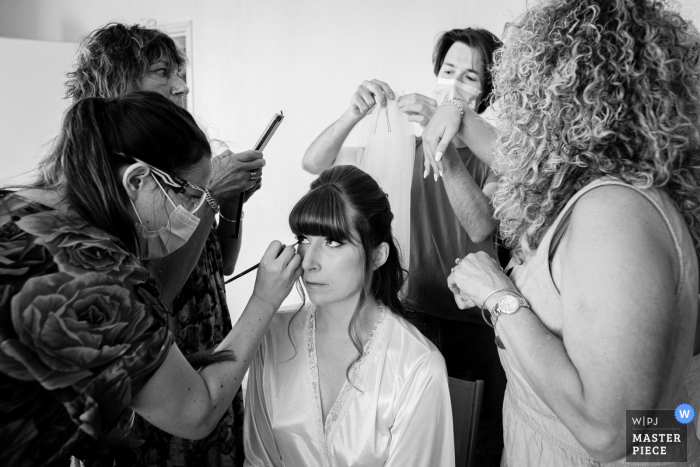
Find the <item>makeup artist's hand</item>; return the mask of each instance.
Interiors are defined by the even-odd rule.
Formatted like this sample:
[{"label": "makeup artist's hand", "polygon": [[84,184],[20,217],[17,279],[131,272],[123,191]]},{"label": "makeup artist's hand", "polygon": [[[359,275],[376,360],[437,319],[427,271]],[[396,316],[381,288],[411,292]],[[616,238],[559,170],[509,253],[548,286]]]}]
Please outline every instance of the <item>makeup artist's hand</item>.
[{"label": "makeup artist's hand", "polygon": [[[259,182],[265,162],[262,151],[250,150],[235,154],[228,150],[212,159],[212,178],[209,189],[213,197],[221,204],[237,200],[241,192],[260,186]],[[251,178],[251,173],[254,173],[254,179]]]},{"label": "makeup artist's hand", "polygon": [[258,270],[253,293],[258,298],[278,308],[290,292],[296,280],[301,276],[302,270],[301,264],[302,264],[301,256],[296,253],[294,246],[284,246],[278,241],[273,241],[269,246],[262,258]]},{"label": "makeup artist's hand", "polygon": [[388,84],[379,80],[374,79],[367,80],[357,87],[351,98],[350,105],[345,115],[354,120],[361,120],[378,102],[381,107],[385,107],[387,99],[394,99],[394,92]]},{"label": "makeup artist's hand", "polygon": [[409,116],[408,120],[412,122],[417,122],[424,128],[432,118],[437,108],[437,104],[435,100],[418,93],[413,93],[399,97],[398,104],[400,110]]}]

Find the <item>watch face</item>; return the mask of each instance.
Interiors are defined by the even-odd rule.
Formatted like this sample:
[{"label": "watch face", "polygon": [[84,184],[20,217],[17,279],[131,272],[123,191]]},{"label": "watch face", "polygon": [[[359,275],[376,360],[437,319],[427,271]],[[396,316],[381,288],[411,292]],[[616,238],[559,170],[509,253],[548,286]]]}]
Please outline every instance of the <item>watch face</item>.
[{"label": "watch face", "polygon": [[499,300],[499,307],[502,313],[507,314],[511,314],[518,310],[519,306],[519,302],[517,298],[511,295],[506,295]]}]

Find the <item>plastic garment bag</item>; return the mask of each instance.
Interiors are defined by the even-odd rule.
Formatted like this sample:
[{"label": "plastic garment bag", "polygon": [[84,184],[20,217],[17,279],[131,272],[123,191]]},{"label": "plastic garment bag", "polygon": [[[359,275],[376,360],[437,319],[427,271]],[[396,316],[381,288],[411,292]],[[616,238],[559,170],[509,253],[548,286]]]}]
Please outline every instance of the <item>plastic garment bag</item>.
[{"label": "plastic garment bag", "polygon": [[399,109],[396,99],[388,100],[385,108],[375,107],[370,115],[365,117],[365,135],[359,134],[360,143],[364,141],[364,150],[358,158],[358,167],[373,177],[387,194],[394,217],[392,224],[393,234],[399,246],[402,266],[407,269],[410,256],[410,207],[412,178],[414,162],[416,137],[413,131],[413,125],[408,120],[408,116]]}]

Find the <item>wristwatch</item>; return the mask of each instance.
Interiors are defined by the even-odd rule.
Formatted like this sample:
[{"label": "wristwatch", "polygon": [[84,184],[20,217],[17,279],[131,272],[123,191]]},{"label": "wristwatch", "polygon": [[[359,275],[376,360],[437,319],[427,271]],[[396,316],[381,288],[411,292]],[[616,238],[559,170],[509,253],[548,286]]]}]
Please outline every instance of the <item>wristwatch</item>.
[{"label": "wristwatch", "polygon": [[[516,313],[521,307],[525,307],[530,308],[530,305],[524,297],[515,295],[508,294],[501,297],[495,305],[489,310],[491,315],[491,321],[495,331],[496,324],[498,319],[501,314],[505,314],[507,315]],[[506,349],[496,332],[496,343],[499,348]]]}]

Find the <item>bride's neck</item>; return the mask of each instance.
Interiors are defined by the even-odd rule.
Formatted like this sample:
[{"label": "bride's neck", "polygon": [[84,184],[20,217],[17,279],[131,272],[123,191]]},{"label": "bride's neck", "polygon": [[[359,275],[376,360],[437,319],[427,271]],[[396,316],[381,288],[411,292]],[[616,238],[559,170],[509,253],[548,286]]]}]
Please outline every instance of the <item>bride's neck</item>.
[{"label": "bride's neck", "polygon": [[[359,293],[343,301],[316,307],[316,326],[317,332],[328,335],[347,336],[350,322],[354,313],[359,296]],[[365,337],[371,330],[379,317],[380,311],[380,306],[378,301],[373,297],[367,297],[360,316],[363,333],[363,342]]]}]

